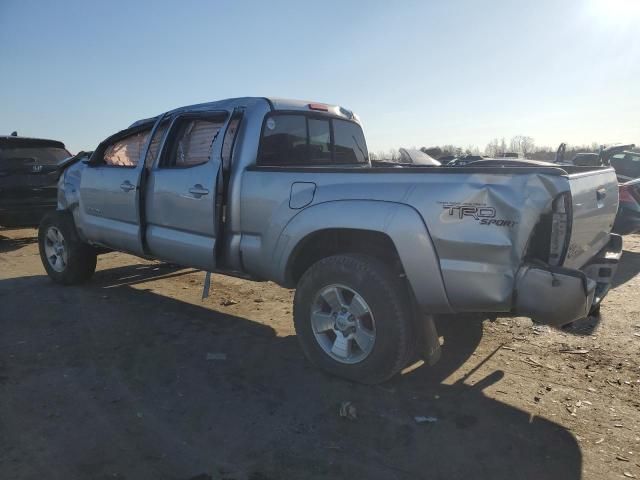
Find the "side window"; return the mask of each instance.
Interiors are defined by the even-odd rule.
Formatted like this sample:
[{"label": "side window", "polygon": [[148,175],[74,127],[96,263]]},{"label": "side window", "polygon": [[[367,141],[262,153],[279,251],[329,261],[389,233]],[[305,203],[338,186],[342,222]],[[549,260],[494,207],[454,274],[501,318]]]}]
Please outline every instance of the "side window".
[{"label": "side window", "polygon": [[186,119],[178,122],[177,128],[168,152],[168,156],[164,165],[166,167],[189,167],[205,163],[209,160],[211,152],[212,144],[224,122],[217,120]]},{"label": "side window", "polygon": [[128,167],[135,167],[138,163],[150,133],[150,129],[126,137],[112,144],[107,147],[103,156],[104,163],[109,166]]},{"label": "side window", "polygon": [[368,160],[368,154],[366,144],[362,130],[359,125],[348,121],[340,120],[333,120],[335,149],[335,163],[366,163]]}]

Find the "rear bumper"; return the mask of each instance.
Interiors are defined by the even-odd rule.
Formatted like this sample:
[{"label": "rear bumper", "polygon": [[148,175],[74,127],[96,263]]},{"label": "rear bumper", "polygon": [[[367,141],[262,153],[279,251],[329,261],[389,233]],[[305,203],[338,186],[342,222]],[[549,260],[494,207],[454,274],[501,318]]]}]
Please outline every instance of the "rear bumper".
[{"label": "rear bumper", "polygon": [[515,312],[527,316],[538,322],[555,326],[560,326],[587,316],[592,307],[600,303],[610,288],[622,251],[622,237],[611,233],[609,243],[580,270],[570,269],[539,264],[527,264],[520,269],[516,282]]}]

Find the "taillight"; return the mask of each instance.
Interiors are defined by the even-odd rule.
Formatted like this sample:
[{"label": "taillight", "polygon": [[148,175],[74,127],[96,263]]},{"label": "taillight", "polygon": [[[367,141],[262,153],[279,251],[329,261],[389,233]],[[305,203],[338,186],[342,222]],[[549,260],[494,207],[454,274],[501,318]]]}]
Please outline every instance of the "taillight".
[{"label": "taillight", "polygon": [[570,192],[566,192],[556,197],[553,203],[552,224],[549,248],[549,258],[548,263],[553,266],[558,266],[563,263],[568,249],[571,229],[571,215],[572,201]]}]

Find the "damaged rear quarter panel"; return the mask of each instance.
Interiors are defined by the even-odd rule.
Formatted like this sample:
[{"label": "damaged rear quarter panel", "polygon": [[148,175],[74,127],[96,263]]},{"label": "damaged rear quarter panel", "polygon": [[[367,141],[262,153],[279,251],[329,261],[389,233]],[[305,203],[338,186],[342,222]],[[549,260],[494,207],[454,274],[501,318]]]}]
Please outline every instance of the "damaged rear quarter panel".
[{"label": "damaged rear quarter panel", "polygon": [[468,176],[450,175],[440,175],[441,188],[435,188],[434,184],[419,184],[407,200],[408,204],[414,205],[422,215],[428,227],[437,252],[449,300],[456,311],[509,311],[512,307],[512,298],[517,272],[521,265],[531,235],[542,214],[549,212],[554,198],[569,187],[566,177],[529,173],[523,175],[473,174]]}]

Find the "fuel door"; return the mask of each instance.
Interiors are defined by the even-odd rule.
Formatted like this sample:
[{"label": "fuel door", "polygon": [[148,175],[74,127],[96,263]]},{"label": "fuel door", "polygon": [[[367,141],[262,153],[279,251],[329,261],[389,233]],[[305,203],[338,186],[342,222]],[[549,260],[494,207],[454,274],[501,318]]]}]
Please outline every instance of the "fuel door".
[{"label": "fuel door", "polygon": [[312,182],[295,182],[291,185],[289,207],[292,209],[300,209],[305,207],[312,203],[316,189],[316,184]]}]

